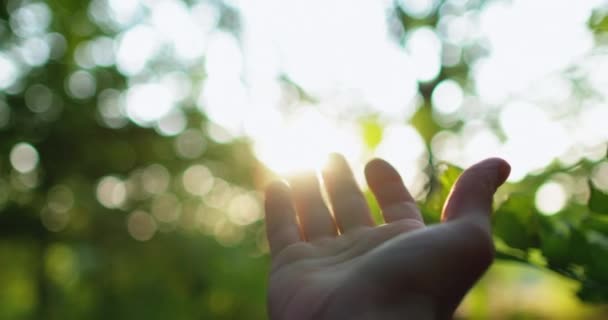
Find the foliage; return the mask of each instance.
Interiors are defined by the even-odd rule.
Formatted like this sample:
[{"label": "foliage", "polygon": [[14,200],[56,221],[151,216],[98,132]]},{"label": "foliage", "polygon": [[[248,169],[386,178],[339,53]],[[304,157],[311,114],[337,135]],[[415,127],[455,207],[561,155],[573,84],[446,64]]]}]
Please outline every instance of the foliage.
[{"label": "foliage", "polygon": [[[592,183],[588,183],[590,195],[585,203],[570,202],[568,206],[555,215],[547,216],[540,213],[535,204],[535,198],[531,195],[542,184],[560,174],[571,174],[586,180],[589,174],[588,170],[593,167],[593,163],[582,163],[569,169],[550,170],[538,176],[531,176],[517,184],[510,184],[505,187],[508,191],[501,203],[497,204],[493,220],[497,251],[497,258],[516,261],[536,267],[549,269],[557,273],[580,282],[581,286],[578,295],[581,299],[591,302],[605,302],[608,297],[608,279],[605,272],[608,260],[608,244],[606,236],[608,229],[608,221],[605,217],[607,194],[595,187]],[[431,201],[422,204],[427,220],[435,221],[438,214],[434,199],[440,199],[438,203],[445,199],[446,193],[456,181],[458,169],[450,166],[438,178],[439,185],[430,196]]]},{"label": "foliage", "polygon": [[[0,87],[0,281],[0,319],[211,319],[265,319],[265,277],[267,261],[258,190],[270,174],[254,157],[247,139],[230,139],[198,109],[192,96],[179,102],[178,108],[186,120],[185,128],[178,134],[167,134],[155,124],[130,121],[117,106],[129,87],[179,70],[195,88],[205,82],[205,67],[201,61],[178,62],[168,47],[137,76],[126,76],[114,63],[86,65],[77,61],[85,43],[124,36],[119,28],[96,21],[90,9],[105,1],[10,1],[0,3],[0,52],[17,59],[22,76],[8,88]],[[499,195],[494,220],[497,257],[549,269],[580,282],[579,298],[592,302],[608,302],[608,195],[588,180],[597,163],[583,162],[571,167],[552,166],[515,184],[507,185]],[[436,80],[419,85],[423,104],[409,121],[417,129],[428,145],[441,130],[459,130],[459,122],[446,128],[436,120],[431,103],[431,93],[440,80],[453,79],[465,83],[471,66],[464,59],[460,64],[443,67]],[[437,164],[431,155],[426,169],[430,177],[422,210],[428,223],[438,222],[442,205],[461,169],[449,164]],[[561,212],[551,216],[542,215],[535,206],[535,191],[549,180],[564,178],[573,181],[579,195],[572,198]],[[21,6],[44,3],[52,15],[49,25],[33,34],[17,30],[14,15]],[[397,5],[391,18],[396,22],[395,37],[400,42],[406,30],[418,26],[437,26],[438,9],[425,19],[412,18]],[[372,115],[359,121],[366,148],[373,151],[383,139],[383,122]],[[216,27],[238,34],[241,28],[237,10],[220,1],[209,1],[220,14]],[[34,148],[39,159],[33,170],[11,168],[11,152],[22,142]],[[19,53],[31,39],[48,43],[48,56],[42,61],[30,61]],[[71,93],[69,81],[76,74],[95,83],[92,94]],[[590,23],[599,35],[606,30],[606,17],[597,12]],[[484,53],[472,44],[463,49],[471,59]],[[381,216],[370,192],[366,193],[379,222]],[[315,100],[294,84],[303,100]],[[256,210],[242,215],[243,203]]]},{"label": "foliage", "polygon": [[[10,88],[0,91],[0,155],[0,283],[4,284],[0,296],[0,319],[211,319],[264,319],[264,290],[267,260],[263,255],[263,230],[259,222],[244,228],[225,219],[220,209],[228,204],[224,193],[260,198],[252,191],[257,163],[243,140],[219,143],[209,138],[209,122],[185,100],[180,107],[187,116],[186,131],[202,149],[196,153],[184,136],[162,136],[153,128],[139,126],[124,119],[107,117],[102,107],[104,99],[116,97],[130,86],[129,80],[113,66],[97,66],[85,69],[75,63],[74,58],[79,44],[107,34],[108,30],[100,30],[88,16],[89,1],[48,1],[53,14],[50,37],[54,40],[47,63],[32,66],[22,61],[23,77]],[[208,169],[214,186],[207,196],[217,198],[215,208],[182,185],[184,171],[194,165]],[[11,32],[9,12],[30,2],[9,1],[0,4],[0,49],[10,53],[28,39]],[[36,169],[24,173],[11,169],[9,155],[17,143],[26,143],[34,147],[40,158]],[[94,77],[96,94],[86,97],[75,96],[67,90],[69,76],[82,69]],[[135,241],[130,235],[128,222],[135,212],[143,212],[138,217],[154,224],[155,238],[144,242]],[[100,203],[96,194],[104,177],[110,177],[119,187],[109,191],[121,199],[123,191],[136,196],[109,206]],[[35,103],[44,97],[31,97],[37,86],[50,95],[48,105],[37,109]],[[192,65],[190,77],[194,82],[200,77],[200,68]],[[184,68],[179,65],[155,67],[161,72]],[[173,210],[179,217],[162,217],[164,210]],[[156,207],[160,207],[156,220],[150,220]],[[185,142],[186,153],[178,152]]]}]

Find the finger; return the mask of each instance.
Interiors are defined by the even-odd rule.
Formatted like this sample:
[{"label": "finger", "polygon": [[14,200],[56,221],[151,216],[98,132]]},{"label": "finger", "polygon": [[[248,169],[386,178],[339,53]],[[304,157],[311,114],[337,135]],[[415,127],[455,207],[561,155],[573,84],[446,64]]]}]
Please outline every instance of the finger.
[{"label": "finger", "polygon": [[373,222],[365,198],[360,190],[346,161],[341,155],[335,154],[331,154],[328,166],[323,170],[323,178],[329,197],[331,206],[339,229],[343,233],[356,228],[364,226],[373,226]]},{"label": "finger", "polygon": [[404,185],[401,177],[394,167],[387,162],[381,159],[375,159],[368,163],[365,169],[366,179],[371,190],[375,196],[379,204],[386,222],[388,223],[404,219],[412,219],[418,221],[423,225],[423,220],[419,210],[413,198]]},{"label": "finger", "polygon": [[320,190],[319,182],[314,172],[310,172],[293,177],[290,182],[293,192],[293,196],[295,205],[304,236],[308,240],[313,240],[325,237],[332,237],[338,234],[333,218],[323,200]]},{"label": "finger", "polygon": [[296,218],[296,212],[291,197],[289,188],[283,183],[277,181],[268,186],[266,190],[265,205],[265,215],[267,236],[272,256],[275,255],[286,247],[301,240],[299,227]]},{"label": "finger", "polygon": [[482,221],[489,222],[490,213],[491,213],[493,196],[499,186],[503,184],[507,178],[510,172],[510,165],[505,161],[498,158],[490,158],[476,164],[463,172],[453,187],[443,209],[442,218],[443,221],[448,221],[464,217],[470,217],[478,219]]}]

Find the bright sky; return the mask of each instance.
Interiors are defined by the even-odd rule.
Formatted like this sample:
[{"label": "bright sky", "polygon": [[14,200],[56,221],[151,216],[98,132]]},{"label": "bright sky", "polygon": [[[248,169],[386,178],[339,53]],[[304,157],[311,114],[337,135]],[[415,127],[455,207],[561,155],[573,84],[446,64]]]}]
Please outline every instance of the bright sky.
[{"label": "bright sky", "polygon": [[[608,141],[608,128],[599,119],[608,119],[608,109],[601,100],[581,106],[573,95],[573,87],[562,71],[577,65],[590,74],[591,84],[607,95],[604,67],[608,65],[607,56],[593,54],[594,40],[586,25],[590,14],[599,1],[582,1],[574,5],[569,0],[507,1],[490,2],[479,11],[467,10],[465,0],[448,0],[456,10],[444,13],[436,30],[428,28],[405,30],[404,45],[400,46],[390,35],[386,14],[391,1],[245,0],[229,2],[241,11],[243,26],[240,41],[227,32],[211,30],[219,14],[213,7],[198,3],[191,12],[176,1],[154,1],[151,23],[124,31],[116,62],[128,74],[138,74],[145,65],[146,57],[153,55],[160,43],[170,41],[182,59],[193,59],[205,55],[205,66],[209,76],[203,84],[197,101],[201,109],[233,135],[246,135],[252,138],[257,156],[280,175],[321,166],[329,151],[343,152],[357,169],[372,156],[381,156],[394,161],[415,193],[424,185],[425,177],[417,173],[426,162],[427,152],[419,135],[406,121],[418,109],[417,82],[435,79],[442,62],[451,63],[467,57],[451,54],[451,60],[442,56],[445,44],[457,47],[482,42],[489,54],[473,63],[471,85],[464,89],[455,81],[447,80],[439,84],[432,98],[438,120],[463,119],[467,122],[460,132],[439,134],[431,144],[438,159],[465,166],[490,156],[503,156],[513,165],[512,182],[559,159],[566,164],[585,158],[597,159],[605,153],[603,142]],[[171,91],[147,83],[131,87],[127,96],[127,110],[130,118],[139,123],[151,123],[169,112],[173,103]],[[385,137],[375,154],[366,153],[356,121],[358,117],[376,112],[387,125]],[[277,79],[282,73],[319,100],[316,104],[299,102],[295,92],[286,91]],[[432,0],[400,1],[405,12],[422,18],[438,4]],[[502,141],[490,125],[495,120],[506,138]],[[111,7],[131,7],[122,2],[110,1]],[[150,101],[160,101],[156,108],[150,108]]]},{"label": "bright sky", "polygon": [[[440,118],[454,116],[468,121],[461,133],[437,137],[438,158],[466,166],[488,156],[503,156],[514,165],[512,180],[518,180],[531,171],[544,167],[557,158],[570,163],[584,157],[596,159],[605,153],[602,143],[608,139],[608,130],[596,119],[606,119],[608,108],[601,103],[574,110],[574,117],[560,117],[566,109],[576,109],[571,85],[562,72],[572,65],[581,65],[590,54],[594,44],[587,23],[591,10],[599,1],[584,1],[574,5],[568,0],[497,1],[487,5],[479,12],[469,11],[462,14],[444,14],[437,32],[427,28],[407,30],[405,46],[400,48],[389,36],[386,16],[387,2],[317,1],[266,1],[238,1],[245,23],[243,56],[246,63],[242,73],[257,103],[242,108],[257,110],[238,120],[245,123],[246,133],[253,135],[258,155],[272,168],[284,173],[297,167],[313,165],[319,154],[332,149],[357,153],[359,141],[338,138],[358,135],[354,128],[342,124],[365,112],[379,112],[391,125],[391,133],[392,147],[382,147],[384,156],[410,161],[398,165],[411,171],[419,157],[424,154],[424,148],[411,148],[420,139],[404,133],[414,132],[404,121],[415,109],[416,82],[435,79],[441,62],[441,40],[458,45],[485,39],[489,54],[474,64],[471,90],[465,93],[457,82],[449,80],[441,83],[433,95],[434,106]],[[297,83],[321,99],[320,103],[302,116],[282,113],[275,77],[282,71]],[[404,1],[406,11],[422,15],[435,5],[432,1]],[[486,121],[495,117],[506,136],[505,142],[500,140]],[[217,104],[218,113],[242,114]],[[357,162],[369,155],[357,154],[352,159]],[[597,82],[606,81],[602,75],[597,75]],[[450,1],[457,6],[467,1]],[[227,67],[236,64],[223,59]],[[606,56],[596,58],[606,64]],[[314,117],[326,117],[323,121]]]},{"label": "bright sky", "polygon": [[[465,167],[487,156],[502,156],[513,165],[512,182],[558,159],[566,165],[584,158],[598,159],[605,154],[605,143],[608,139],[608,108],[605,103],[608,92],[608,55],[594,50],[594,38],[586,26],[592,9],[603,1],[536,0],[490,1],[480,9],[467,9],[468,0],[447,0],[436,29],[423,28],[405,30],[401,45],[390,35],[387,12],[393,1],[308,0],[236,0],[226,1],[239,10],[242,20],[240,39],[216,28],[220,15],[218,8],[204,1],[195,2],[190,9],[180,0],[93,0],[89,14],[102,28],[120,33],[116,39],[101,37],[78,44],[74,59],[82,69],[73,73],[66,82],[68,93],[83,100],[97,93],[96,83],[87,68],[114,65],[130,79],[127,92],[105,91],[100,94],[100,112],[110,127],[121,126],[120,113],[139,125],[153,127],[162,135],[186,134],[184,114],[175,106],[187,99],[192,99],[202,111],[231,135],[251,137],[257,156],[274,171],[284,175],[300,169],[318,168],[330,151],[344,152],[357,169],[372,156],[381,156],[394,161],[412,188],[422,187],[425,177],[417,173],[426,162],[427,152],[418,133],[406,122],[419,106],[416,83],[432,80],[437,76],[441,64],[455,64],[461,59],[472,59],[458,48],[479,43],[488,54],[472,62],[470,83],[464,86],[453,80],[441,81],[431,96],[436,119],[443,124],[465,119],[465,126],[458,132],[441,132],[432,142],[432,151],[438,159]],[[32,67],[43,63],[55,54],[50,48],[61,40],[57,34],[45,34],[51,19],[50,10],[43,4],[27,4],[11,15],[11,27],[26,40],[16,49],[24,59],[18,61],[12,52],[0,52],[0,89],[8,88]],[[369,114],[378,114],[387,127],[385,137],[374,155],[365,151],[356,119]],[[188,70],[203,61],[207,78],[200,83],[192,82],[180,69],[159,76],[148,71],[149,61],[166,59],[167,47],[181,70]],[[583,101],[574,95],[575,90],[565,71],[573,68],[586,77],[600,97]],[[408,14],[423,18],[439,4],[434,0],[397,1]],[[288,88],[277,79],[282,75],[286,76],[316,98],[318,102],[302,102],[293,88]],[[122,101],[124,108],[116,110],[114,101]],[[503,134],[501,139],[496,132],[496,125]],[[547,187],[545,193],[558,189]]]}]

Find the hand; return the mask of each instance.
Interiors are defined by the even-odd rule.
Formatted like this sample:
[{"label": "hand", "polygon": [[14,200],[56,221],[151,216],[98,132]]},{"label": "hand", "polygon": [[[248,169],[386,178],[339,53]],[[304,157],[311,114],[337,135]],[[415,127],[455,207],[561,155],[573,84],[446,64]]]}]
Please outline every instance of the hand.
[{"label": "hand", "polygon": [[385,161],[378,159],[369,162],[365,170],[366,179],[381,208],[386,224],[374,226],[365,198],[359,189],[345,160],[340,156],[334,155],[323,173],[323,180],[327,191],[332,214],[322,199],[319,183],[314,174],[303,175],[291,180],[290,187],[278,181],[269,186],[266,195],[266,224],[272,259],[268,293],[268,307],[271,320],[374,319],[449,319],[465,294],[489,266],[495,256],[490,227],[490,217],[493,194],[509,175],[510,167],[503,159],[488,159],[473,166],[464,172],[454,186],[442,214],[443,224],[425,226],[419,210],[396,170]]}]

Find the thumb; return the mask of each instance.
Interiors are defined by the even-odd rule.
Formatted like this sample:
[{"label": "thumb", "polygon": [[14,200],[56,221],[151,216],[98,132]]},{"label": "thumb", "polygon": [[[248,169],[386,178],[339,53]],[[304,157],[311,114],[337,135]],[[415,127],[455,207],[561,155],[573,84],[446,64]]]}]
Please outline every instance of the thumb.
[{"label": "thumb", "polygon": [[470,217],[476,220],[489,221],[492,205],[493,196],[499,186],[503,184],[508,177],[510,172],[510,166],[505,160],[497,158],[490,158],[476,164],[463,172],[453,187],[444,206],[442,214],[442,221],[449,221],[465,217]]},{"label": "thumb", "polygon": [[444,267],[440,273],[449,276],[445,281],[444,291],[447,314],[451,314],[463,298],[466,293],[488,267],[493,259],[494,251],[492,244],[490,218],[493,196],[498,187],[504,183],[510,172],[510,166],[506,161],[496,158],[491,158],[480,162],[465,170],[453,187],[444,207],[442,215],[442,221],[452,221],[457,222],[441,225],[446,228],[442,234],[448,244],[444,251],[438,252],[438,261],[461,261]]}]

